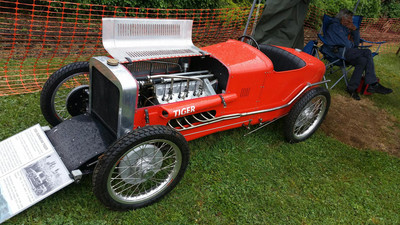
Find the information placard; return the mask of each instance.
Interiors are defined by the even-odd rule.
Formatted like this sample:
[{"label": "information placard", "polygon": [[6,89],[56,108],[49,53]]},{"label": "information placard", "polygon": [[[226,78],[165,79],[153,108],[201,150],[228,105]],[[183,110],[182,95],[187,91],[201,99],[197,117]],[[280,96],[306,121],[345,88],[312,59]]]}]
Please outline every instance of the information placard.
[{"label": "information placard", "polygon": [[0,142],[0,223],[1,223],[31,206],[54,193],[73,182],[69,172],[60,158],[39,124],[38,124]]}]

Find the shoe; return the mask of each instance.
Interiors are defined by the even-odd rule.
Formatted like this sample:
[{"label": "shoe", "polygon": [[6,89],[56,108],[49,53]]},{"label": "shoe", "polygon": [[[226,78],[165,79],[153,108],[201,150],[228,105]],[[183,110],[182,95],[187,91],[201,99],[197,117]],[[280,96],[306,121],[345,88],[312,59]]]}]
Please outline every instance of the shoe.
[{"label": "shoe", "polygon": [[348,89],[345,90],[350,94],[350,95],[352,98],[358,101],[361,100],[361,99],[357,92],[356,91],[352,91]]},{"label": "shoe", "polygon": [[369,85],[368,89],[367,87],[367,92],[374,93],[384,94],[388,94],[393,92],[393,90],[389,88],[387,88],[383,86],[379,83],[375,83],[374,85]]}]

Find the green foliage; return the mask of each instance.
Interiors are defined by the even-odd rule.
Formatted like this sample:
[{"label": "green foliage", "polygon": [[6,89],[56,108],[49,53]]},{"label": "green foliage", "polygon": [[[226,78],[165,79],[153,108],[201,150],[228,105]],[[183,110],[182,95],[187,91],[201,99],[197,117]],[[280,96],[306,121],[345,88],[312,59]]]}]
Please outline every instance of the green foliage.
[{"label": "green foliage", "polygon": [[[253,0],[224,0],[223,5],[228,6],[240,7],[247,6],[251,6],[253,2]],[[260,1],[261,4],[264,4],[265,0],[259,0],[257,1],[258,4],[258,1]]]},{"label": "green foliage", "polygon": [[86,4],[92,4],[112,6],[125,7],[149,8],[157,8],[164,9],[168,8],[175,9],[183,9],[202,8],[200,9],[215,8],[226,6],[228,3],[224,0],[71,0],[68,2],[72,2]]},{"label": "green foliage", "polygon": [[[320,9],[321,9],[330,13],[331,14],[335,14],[341,10],[339,9],[341,9],[345,8],[353,11],[354,10],[358,0],[311,0],[311,5],[313,5]],[[360,0],[356,13],[358,15],[363,15],[364,17],[373,18],[379,17],[381,8],[381,5],[380,0]]]},{"label": "green foliage", "polygon": [[[251,6],[253,0],[70,0],[67,2],[71,2],[85,4],[91,4],[112,6],[125,7],[151,8],[157,8],[164,9],[168,8],[173,9],[208,9],[228,7],[234,7]],[[261,3],[264,3],[264,0],[261,0]],[[56,1],[62,2],[62,0],[58,0]],[[24,1],[30,1],[28,0],[21,0]]]},{"label": "green foliage", "polygon": [[361,15],[368,18],[376,18],[380,17],[381,9],[381,1],[379,0],[361,0],[356,13],[357,15]]},{"label": "green foliage", "polygon": [[[386,17],[392,18],[396,18],[400,17],[400,0],[360,0],[356,13],[357,15],[361,15],[365,17],[371,18]],[[358,0],[311,0],[311,5],[315,6],[323,11],[327,11],[330,14],[336,14],[340,9],[345,8],[353,11],[355,7]]]},{"label": "green foliage", "polygon": [[[124,7],[146,8],[163,9],[203,9],[226,8],[249,6],[251,6],[254,0],[70,0],[67,2],[71,2],[85,4],[89,4]],[[365,16],[363,17],[374,18],[383,17],[396,18],[400,17],[400,0],[360,0],[356,14]],[[329,14],[336,14],[340,9],[345,8],[353,10],[358,0],[311,0],[310,4]],[[50,3],[54,6],[58,2],[62,2],[62,0],[57,0]],[[31,0],[19,0],[23,2]],[[88,8],[85,6],[80,6],[83,8]],[[261,0],[262,5],[265,1]]]},{"label": "green foliage", "polygon": [[382,1],[382,7],[381,14],[382,12],[382,17],[397,18],[399,18],[400,16],[400,0],[385,0],[387,1]]}]

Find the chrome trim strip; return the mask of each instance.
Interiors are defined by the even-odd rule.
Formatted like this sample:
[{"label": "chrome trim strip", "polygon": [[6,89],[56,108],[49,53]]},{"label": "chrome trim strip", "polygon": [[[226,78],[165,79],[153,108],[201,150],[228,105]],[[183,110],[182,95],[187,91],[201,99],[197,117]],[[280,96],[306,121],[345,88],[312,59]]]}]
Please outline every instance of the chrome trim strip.
[{"label": "chrome trim strip", "polygon": [[[163,76],[167,76],[165,77],[172,76],[188,76],[204,74],[210,74],[210,71],[206,70],[203,70],[199,71],[185,72],[181,73],[167,74],[161,75]],[[147,77],[151,78],[149,79],[153,78],[155,78],[153,77],[158,75],[151,75]]]},{"label": "chrome trim strip", "polygon": [[203,80],[199,78],[195,77],[184,76],[168,75],[153,75],[155,76],[150,76],[150,79],[163,78],[169,78],[174,79],[176,78],[186,80],[196,80],[202,82],[203,82]]},{"label": "chrome trim strip", "polygon": [[[118,138],[122,136],[127,132],[133,130],[134,119],[138,89],[138,85],[137,82],[131,74],[121,63],[116,66],[111,66],[107,64],[108,57],[101,56],[99,57],[94,57],[90,59],[90,81],[92,81],[92,68],[94,67],[108,79],[118,88],[120,93],[119,100],[119,112],[117,136]],[[89,112],[91,112],[92,102],[91,90],[92,86],[91,84],[89,88],[90,93],[89,104]]]},{"label": "chrome trim strip", "polygon": [[309,88],[313,86],[314,86],[326,83],[330,81],[331,80],[326,80],[328,81],[322,81],[315,83],[311,84],[309,83],[288,103],[282,106],[277,107],[269,109],[261,110],[247,113],[243,113],[242,116],[244,116],[256,114],[273,111],[281,109],[286,107],[290,105],[302,94]]},{"label": "chrome trim strip", "polygon": [[194,126],[186,119],[188,118],[184,117],[185,122],[190,126]]},{"label": "chrome trim strip", "polygon": [[[184,77],[186,78],[178,78],[174,77],[170,78],[172,76],[166,76],[164,77],[160,77],[162,78],[164,83],[168,83],[173,81],[177,81],[188,80],[188,78]],[[194,78],[195,80],[199,79],[208,78],[214,77],[214,75],[212,74],[208,74],[206,75],[202,75],[192,76],[189,78]]]},{"label": "chrome trim strip", "polygon": [[182,129],[186,129],[185,128],[177,119],[176,121],[181,128],[182,126]]},{"label": "chrome trim strip", "polygon": [[248,120],[243,120],[245,121],[242,121],[235,123],[230,124],[218,127],[212,128],[206,130],[202,130],[197,132],[194,132],[189,134],[185,134],[184,136],[188,136],[201,133],[207,132],[213,130],[222,128],[231,126],[239,124],[242,124],[248,122]]},{"label": "chrome trim strip", "polygon": [[249,132],[244,135],[245,136],[246,136],[255,132],[270,124],[274,122],[282,117],[284,116],[282,116],[277,118],[276,118],[270,121],[264,122],[266,123],[262,122],[264,123],[259,123],[259,127],[256,128]]},{"label": "chrome trim strip", "polygon": [[[208,119],[208,122],[202,123],[204,124],[195,125],[188,127],[183,128],[181,129],[177,129],[174,127],[168,122],[168,125],[172,128],[176,129],[178,131],[183,131],[193,129],[199,127],[200,127],[218,122],[226,120],[236,119],[241,117],[246,116],[263,113],[278,110],[287,107],[293,103],[294,101],[310,87],[322,84],[329,82],[331,80],[325,80],[327,81],[323,81],[311,84],[309,83],[290,101],[286,104],[278,107],[250,112],[244,113],[239,113],[221,116],[222,117],[215,117],[211,119]],[[192,115],[187,115],[190,116]]]}]

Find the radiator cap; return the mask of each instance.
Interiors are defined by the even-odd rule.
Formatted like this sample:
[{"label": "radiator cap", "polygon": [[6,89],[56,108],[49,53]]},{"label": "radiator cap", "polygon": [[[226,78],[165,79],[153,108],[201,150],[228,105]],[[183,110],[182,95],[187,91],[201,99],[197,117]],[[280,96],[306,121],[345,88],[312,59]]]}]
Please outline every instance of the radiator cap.
[{"label": "radiator cap", "polygon": [[107,60],[107,64],[111,66],[117,66],[119,63],[120,62],[116,59],[110,58]]}]

